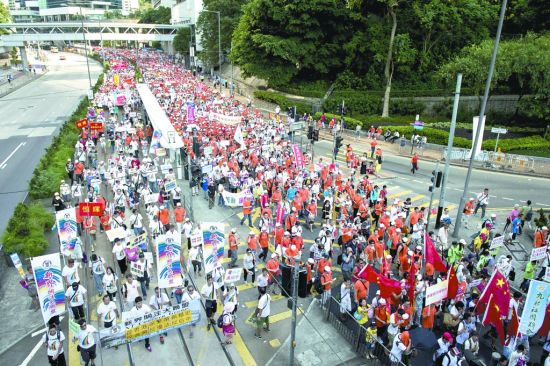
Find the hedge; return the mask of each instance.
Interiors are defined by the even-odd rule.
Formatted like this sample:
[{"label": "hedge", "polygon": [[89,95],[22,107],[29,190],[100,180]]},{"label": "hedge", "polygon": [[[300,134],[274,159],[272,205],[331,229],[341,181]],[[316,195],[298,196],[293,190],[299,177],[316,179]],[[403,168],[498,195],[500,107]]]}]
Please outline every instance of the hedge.
[{"label": "hedge", "polygon": [[284,114],[287,108],[296,106],[298,114],[311,113],[312,109],[312,106],[306,103],[295,102],[280,94],[275,92],[256,90],[254,93],[254,97],[261,100],[278,105],[281,109]]},{"label": "hedge", "polygon": [[55,222],[53,215],[49,212],[40,204],[35,204],[27,205],[19,203],[9,221],[6,229],[2,236],[3,250],[6,253],[18,253],[27,257],[31,257],[41,255],[49,244],[43,233],[51,229]]},{"label": "hedge", "polygon": [[[79,137],[80,131],[76,128],[75,121],[86,117],[89,104],[88,98],[84,97],[69,119],[63,125],[59,133],[53,140],[51,144],[46,150],[38,165],[35,169],[29,183],[29,195],[31,199],[50,198],[59,188],[59,182],[66,177],[65,165],[68,159],[73,157],[74,153],[74,147]],[[95,94],[103,82],[103,74],[100,75],[93,89]]]},{"label": "hedge", "polygon": [[[511,139],[500,139],[498,145],[502,152],[528,150],[536,150],[543,151],[550,148],[550,142],[539,135],[534,135],[526,137]],[[413,129],[413,126],[399,125],[387,125],[384,129],[388,128],[408,137],[412,136],[413,132],[417,132],[420,136],[426,136],[429,143],[447,146],[449,134],[447,131],[439,129],[427,127],[420,131]],[[368,122],[348,117],[345,117],[346,128],[353,130],[360,124],[364,130],[368,129],[371,125],[380,126],[375,122]],[[455,136],[453,143],[454,147],[463,148],[471,148],[472,142],[470,139]],[[494,150],[496,139],[483,140],[482,149],[492,151]],[[334,117],[338,119],[341,117],[334,114],[324,113],[328,121]],[[322,113],[316,113],[314,117],[317,121],[321,117]]]}]

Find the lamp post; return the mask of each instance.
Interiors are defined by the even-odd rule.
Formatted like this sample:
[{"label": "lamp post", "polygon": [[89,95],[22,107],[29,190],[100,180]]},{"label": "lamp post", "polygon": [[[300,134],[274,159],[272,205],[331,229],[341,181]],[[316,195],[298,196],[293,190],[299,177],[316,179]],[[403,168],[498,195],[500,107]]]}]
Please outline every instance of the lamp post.
[{"label": "lamp post", "polygon": [[218,64],[220,76],[220,96],[222,91],[221,78],[221,66],[222,62],[221,39],[221,12],[219,11],[215,11],[202,9],[203,12],[207,12],[216,13],[218,18],[218,51],[219,55],[218,60]]}]

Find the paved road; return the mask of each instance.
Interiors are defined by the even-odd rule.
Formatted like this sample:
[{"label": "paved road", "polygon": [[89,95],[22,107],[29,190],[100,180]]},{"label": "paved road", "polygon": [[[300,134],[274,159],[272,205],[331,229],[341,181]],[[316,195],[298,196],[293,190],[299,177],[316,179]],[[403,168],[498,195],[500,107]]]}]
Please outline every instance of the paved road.
[{"label": "paved road", "polygon": [[[58,56],[52,58],[48,66],[50,70],[46,75],[0,99],[0,158],[0,223],[0,234],[4,230],[15,206],[25,198],[28,182],[37,163],[57,130],[72,113],[78,104],[79,100],[86,94],[88,87],[88,81],[85,58],[77,55],[67,54],[67,60],[62,61],[58,60]],[[100,65],[94,62],[89,65],[92,76],[92,84],[96,80],[101,70]]]}]

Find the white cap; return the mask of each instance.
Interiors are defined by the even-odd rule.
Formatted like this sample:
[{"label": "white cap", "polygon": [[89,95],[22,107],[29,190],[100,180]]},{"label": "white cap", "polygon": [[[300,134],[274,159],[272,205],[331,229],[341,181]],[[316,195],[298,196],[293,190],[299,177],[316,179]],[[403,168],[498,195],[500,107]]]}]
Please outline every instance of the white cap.
[{"label": "white cap", "polygon": [[548,230],[548,229],[545,225],[544,227],[543,225],[542,230]]},{"label": "white cap", "polygon": [[403,237],[402,240],[403,243],[407,243],[409,240],[407,237]]},{"label": "white cap", "polygon": [[465,240],[466,239],[461,239],[460,238],[459,243],[465,245],[467,244]]},{"label": "white cap", "polygon": [[308,263],[313,264],[315,263],[313,262],[315,262],[313,258],[308,258]]},{"label": "white cap", "polygon": [[382,298],[382,299],[379,300],[379,304],[382,305],[386,305],[386,300]]},{"label": "white cap", "polygon": [[327,272],[331,273],[332,271],[330,266],[325,266],[324,269],[325,272]]},{"label": "white cap", "polygon": [[386,259],[392,259],[392,256],[388,254],[386,257]]},{"label": "white cap", "polygon": [[396,230],[397,233],[400,233],[401,231],[400,227],[399,229],[398,227]]},{"label": "white cap", "polygon": [[382,223],[380,223],[379,226],[379,228],[385,228],[385,225]]},{"label": "white cap", "polygon": [[230,230],[232,231],[230,232],[235,233],[236,231],[236,229],[234,228]]},{"label": "white cap", "polygon": [[422,248],[419,244],[417,247],[416,245],[416,250],[422,250]]},{"label": "white cap", "polygon": [[414,254],[413,251],[409,250],[408,250],[407,254],[410,256],[412,256]]},{"label": "white cap", "polygon": [[296,250],[296,245],[291,245],[290,248],[292,250]]},{"label": "white cap", "polygon": [[292,211],[295,212],[296,211],[296,207],[292,207]]},{"label": "white cap", "polygon": [[422,280],[422,275],[421,274],[417,274],[416,276],[417,280]]},{"label": "white cap", "polygon": [[409,315],[410,314],[406,313],[404,315],[403,313],[402,319],[406,320],[409,319]]},{"label": "white cap", "polygon": [[250,235],[254,235],[255,234],[254,231],[250,231],[249,234]]}]

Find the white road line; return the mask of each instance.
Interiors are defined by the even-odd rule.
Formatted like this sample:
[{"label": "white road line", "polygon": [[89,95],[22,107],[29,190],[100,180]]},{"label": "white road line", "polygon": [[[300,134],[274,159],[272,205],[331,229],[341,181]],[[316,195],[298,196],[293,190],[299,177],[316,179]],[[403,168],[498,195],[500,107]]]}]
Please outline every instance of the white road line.
[{"label": "white road line", "polygon": [[400,179],[408,181],[411,180],[409,178],[401,177],[397,177]]},{"label": "white road line", "polygon": [[541,203],[536,203],[536,205],[545,206],[546,207],[550,207],[550,205]]},{"label": "white road line", "polygon": [[514,200],[512,198],[502,197],[503,200],[507,200],[512,201]]},{"label": "white road line", "polygon": [[452,188],[453,190],[458,191],[463,191],[460,189],[456,188]]},{"label": "white road line", "polygon": [[6,167],[7,163],[7,162],[17,151],[20,147],[25,145],[27,143],[25,142],[21,142],[11,153],[1,164],[0,162],[0,169],[4,169]]},{"label": "white road line", "polygon": [[20,365],[21,366],[27,366],[32,359],[38,351],[39,351],[43,344],[42,340],[40,340],[35,346],[25,359],[23,361]]},{"label": "white road line", "polygon": [[412,180],[417,183],[422,183],[422,181],[414,179]]}]

